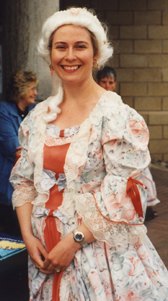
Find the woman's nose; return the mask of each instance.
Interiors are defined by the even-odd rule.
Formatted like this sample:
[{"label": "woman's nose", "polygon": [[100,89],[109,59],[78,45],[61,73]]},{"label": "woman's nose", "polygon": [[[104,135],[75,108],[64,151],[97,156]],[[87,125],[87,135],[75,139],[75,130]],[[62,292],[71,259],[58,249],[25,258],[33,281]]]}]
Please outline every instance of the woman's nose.
[{"label": "woman's nose", "polygon": [[66,59],[70,60],[74,60],[75,58],[75,52],[73,48],[68,48],[67,51],[66,55]]},{"label": "woman's nose", "polygon": [[37,93],[37,89],[34,89],[34,95],[37,96],[38,92]]}]

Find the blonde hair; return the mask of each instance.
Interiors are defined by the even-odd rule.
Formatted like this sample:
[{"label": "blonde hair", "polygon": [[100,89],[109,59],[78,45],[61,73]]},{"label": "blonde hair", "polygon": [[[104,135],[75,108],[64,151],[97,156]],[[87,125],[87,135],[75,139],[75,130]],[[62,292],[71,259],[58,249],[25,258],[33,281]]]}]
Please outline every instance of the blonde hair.
[{"label": "blonde hair", "polygon": [[26,93],[26,91],[29,86],[32,82],[36,82],[34,83],[37,84],[37,79],[36,74],[31,71],[25,71],[19,70],[13,75],[10,81],[8,89],[8,96],[10,100],[16,103],[20,100],[21,96],[22,98]]}]

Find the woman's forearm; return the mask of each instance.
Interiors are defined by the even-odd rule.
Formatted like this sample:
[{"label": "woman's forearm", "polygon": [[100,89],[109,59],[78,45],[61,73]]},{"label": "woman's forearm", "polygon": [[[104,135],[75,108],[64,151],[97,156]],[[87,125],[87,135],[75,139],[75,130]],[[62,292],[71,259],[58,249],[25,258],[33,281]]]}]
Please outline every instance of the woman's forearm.
[{"label": "woman's forearm", "polygon": [[27,203],[22,206],[16,207],[16,211],[18,219],[20,226],[23,239],[25,241],[27,240],[29,236],[33,234],[32,232],[31,221],[32,205],[31,203]]}]

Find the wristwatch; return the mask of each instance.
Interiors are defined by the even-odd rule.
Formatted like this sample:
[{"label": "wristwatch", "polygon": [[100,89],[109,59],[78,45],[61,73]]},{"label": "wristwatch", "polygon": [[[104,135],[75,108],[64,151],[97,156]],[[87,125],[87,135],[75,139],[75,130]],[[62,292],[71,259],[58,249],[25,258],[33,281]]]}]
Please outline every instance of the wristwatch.
[{"label": "wristwatch", "polygon": [[74,230],[73,233],[73,237],[74,241],[80,244],[81,244],[82,247],[85,243],[85,237],[83,233],[83,232],[76,230]]}]

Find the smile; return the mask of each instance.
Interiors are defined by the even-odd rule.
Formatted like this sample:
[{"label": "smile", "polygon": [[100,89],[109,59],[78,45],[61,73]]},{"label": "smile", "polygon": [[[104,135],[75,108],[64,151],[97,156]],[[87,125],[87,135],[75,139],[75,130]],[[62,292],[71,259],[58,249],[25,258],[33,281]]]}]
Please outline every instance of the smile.
[{"label": "smile", "polygon": [[80,68],[80,65],[70,66],[61,65],[62,68],[67,71],[75,71]]}]

